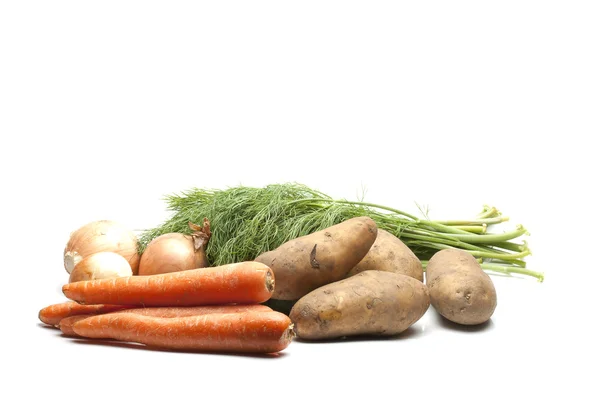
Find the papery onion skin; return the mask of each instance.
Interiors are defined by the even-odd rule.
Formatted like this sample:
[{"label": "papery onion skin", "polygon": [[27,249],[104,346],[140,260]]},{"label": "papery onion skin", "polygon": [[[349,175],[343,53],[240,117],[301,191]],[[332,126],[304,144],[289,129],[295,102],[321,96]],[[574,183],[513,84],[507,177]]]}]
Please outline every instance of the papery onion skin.
[{"label": "papery onion skin", "polygon": [[71,273],[77,264],[84,258],[95,253],[104,252],[113,252],[123,256],[130,265],[133,276],[138,273],[140,258],[138,251],[138,240],[135,234],[123,225],[114,221],[105,220],[91,222],[81,227],[72,233],[68,242],[64,250],[64,266],[68,273]]},{"label": "papery onion skin", "polygon": [[206,267],[209,265],[203,248],[196,250],[194,248],[194,239],[190,236],[179,233],[168,233],[160,236],[151,241],[146,248],[141,257],[139,271],[139,275],[150,275],[173,272]]},{"label": "papery onion skin", "polygon": [[133,275],[130,265],[124,257],[119,254],[111,252],[98,252],[90,255],[82,259],[74,268],[70,275],[69,283],[91,280],[102,279],[107,279],[131,276]]}]

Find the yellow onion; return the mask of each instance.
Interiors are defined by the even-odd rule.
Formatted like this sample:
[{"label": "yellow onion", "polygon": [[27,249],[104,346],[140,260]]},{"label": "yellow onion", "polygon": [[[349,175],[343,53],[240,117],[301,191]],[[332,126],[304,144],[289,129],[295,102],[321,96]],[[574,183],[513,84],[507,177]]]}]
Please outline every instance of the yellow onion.
[{"label": "yellow onion", "polygon": [[71,273],[77,264],[84,258],[90,255],[101,252],[113,252],[123,256],[129,264],[133,274],[137,274],[140,257],[138,253],[138,241],[136,235],[124,226],[114,221],[102,220],[88,223],[72,233],[68,242],[64,250],[64,266],[68,273]]},{"label": "yellow onion", "polygon": [[132,270],[130,265],[124,257],[116,253],[110,252],[99,252],[88,256],[82,259],[74,268],[70,275],[69,283],[82,281],[132,276]]},{"label": "yellow onion", "polygon": [[205,253],[206,247],[211,236],[209,220],[204,218],[203,226],[199,226],[191,223],[187,223],[192,230],[192,235],[186,235],[179,233],[168,233],[157,237],[150,242],[142,254],[139,266],[139,275],[152,275],[207,267],[209,264]]}]

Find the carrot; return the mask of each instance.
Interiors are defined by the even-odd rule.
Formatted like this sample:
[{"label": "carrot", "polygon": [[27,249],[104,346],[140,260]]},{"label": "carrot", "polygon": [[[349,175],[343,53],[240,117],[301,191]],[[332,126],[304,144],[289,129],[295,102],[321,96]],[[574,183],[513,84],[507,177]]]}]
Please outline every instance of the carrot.
[{"label": "carrot", "polygon": [[284,314],[272,310],[272,312],[258,312],[224,313],[172,318],[164,318],[126,313],[113,313],[85,318],[72,324],[74,332],[83,337],[99,339],[114,339],[122,341],[139,343],[152,347],[174,350],[189,350],[219,352],[232,352],[273,353],[285,349],[294,337],[291,320]]},{"label": "carrot", "polygon": [[83,305],[73,301],[68,301],[61,303],[55,304],[44,308],[39,311],[38,318],[44,323],[48,325],[57,326],[62,319],[71,316],[84,314],[91,315],[100,314],[129,308],[122,305],[110,305],[106,304],[88,305]]},{"label": "carrot", "polygon": [[[263,312],[274,311],[266,305],[252,304],[250,305],[236,305],[181,307],[161,307],[139,308],[132,308],[114,312],[110,314],[125,313],[130,313],[140,315],[151,316],[165,318],[170,318],[192,316],[220,313],[253,312]],[[78,315],[61,319],[59,327],[64,335],[71,336],[78,336],[73,329],[74,323],[92,315]]]},{"label": "carrot", "polygon": [[262,303],[271,297],[274,287],[274,279],[272,269],[261,263],[251,261],[220,266],[182,271],[146,276],[136,276],[69,283],[63,286],[63,293],[69,298],[83,304],[116,304],[142,306],[183,306],[240,303]]},{"label": "carrot", "polygon": [[168,318],[192,316],[219,313],[228,313],[247,312],[251,311],[256,312],[274,311],[271,308],[265,305],[257,304],[232,304],[230,305],[216,305],[198,306],[176,307],[158,307],[136,308],[127,309],[119,312],[130,313],[141,315]]},{"label": "carrot", "polygon": [[73,325],[78,321],[88,318],[92,317],[94,315],[76,315],[70,317],[64,318],[59,322],[58,326],[62,333],[67,336],[79,336],[73,329]]}]

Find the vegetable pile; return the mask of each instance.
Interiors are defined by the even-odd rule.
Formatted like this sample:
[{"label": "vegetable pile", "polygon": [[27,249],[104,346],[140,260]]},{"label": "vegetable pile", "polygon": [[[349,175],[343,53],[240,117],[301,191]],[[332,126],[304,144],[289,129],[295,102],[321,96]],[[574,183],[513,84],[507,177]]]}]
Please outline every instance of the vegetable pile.
[{"label": "vegetable pile", "polygon": [[286,349],[293,337],[292,324],[288,316],[260,304],[269,299],[274,288],[273,272],[263,264],[251,261],[210,268],[203,268],[145,276],[135,276],[93,280],[70,283],[63,286],[63,294],[72,301],[46,307],[39,312],[39,319],[44,323],[59,327],[65,335],[99,339],[113,339],[175,350],[198,350],[205,351],[274,353]]},{"label": "vegetable pile", "polygon": [[418,321],[431,305],[443,317],[454,323],[465,325],[483,324],[491,318],[496,308],[497,296],[492,280],[484,270],[508,274],[519,273],[543,280],[543,274],[527,269],[524,259],[530,252],[526,242],[513,242],[527,232],[521,227],[508,233],[488,234],[485,227],[507,221],[496,209],[488,207],[475,220],[435,221],[419,218],[392,208],[364,202],[336,200],[297,183],[256,188],[240,187],[223,190],[194,190],[168,198],[173,217],[157,228],[146,231],[139,237],[114,221],[92,221],[73,232],[64,250],[65,268],[70,275],[62,291],[69,301],[40,309],[39,318],[43,323],[59,328],[65,336],[117,340],[166,349],[208,352],[276,353],[286,349],[295,337],[310,341],[359,335],[376,336],[398,335]]}]

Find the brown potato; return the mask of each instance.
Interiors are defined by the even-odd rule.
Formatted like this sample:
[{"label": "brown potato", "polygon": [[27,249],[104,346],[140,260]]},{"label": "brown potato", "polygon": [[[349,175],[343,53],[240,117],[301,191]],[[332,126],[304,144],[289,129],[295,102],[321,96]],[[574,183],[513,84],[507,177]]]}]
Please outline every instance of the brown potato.
[{"label": "brown potato", "polygon": [[443,316],[449,320],[459,324],[472,325],[480,324],[490,319],[496,307],[497,299],[495,288],[491,279],[481,268],[476,259],[466,251],[455,249],[446,249],[438,252],[432,257],[427,266],[426,273],[426,282],[430,292],[431,302],[434,308]]},{"label": "brown potato", "polygon": [[386,271],[364,271],[354,276],[323,286],[302,297],[293,307],[290,314],[297,336],[304,339],[315,340],[357,335],[368,335],[385,336],[398,334],[406,330],[424,315],[430,304],[427,287],[421,282],[411,277]]},{"label": "brown potato", "polygon": [[358,263],[367,253],[375,241],[377,234],[377,225],[370,217],[355,217],[320,231],[286,242],[274,250],[262,254],[254,260],[269,266],[273,271],[275,278],[275,288],[272,298],[279,300],[296,300],[313,290],[321,286],[344,278],[350,269]]},{"label": "brown potato", "polygon": [[421,262],[412,251],[409,247],[404,244],[398,237],[382,229],[378,229],[377,237],[373,245],[367,254],[355,267],[351,269],[347,276],[353,276],[365,270],[378,270],[392,272],[410,276],[423,282],[423,268]]}]

